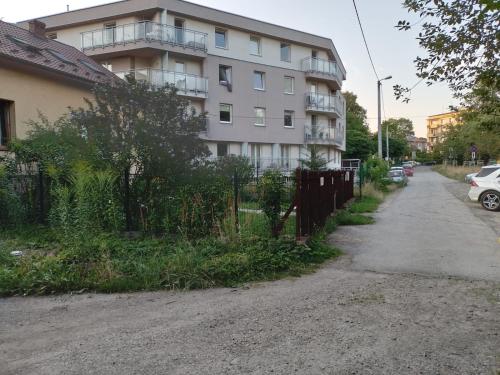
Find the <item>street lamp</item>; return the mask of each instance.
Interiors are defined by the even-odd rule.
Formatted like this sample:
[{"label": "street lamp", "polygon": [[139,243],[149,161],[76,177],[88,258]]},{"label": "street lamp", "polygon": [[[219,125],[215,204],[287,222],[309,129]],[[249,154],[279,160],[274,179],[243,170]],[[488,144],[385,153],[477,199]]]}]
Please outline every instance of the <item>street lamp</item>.
[{"label": "street lamp", "polygon": [[385,80],[388,80],[392,78],[392,76],[388,76],[384,78],[377,81],[378,103],[378,157],[382,159],[383,158],[382,145],[382,138],[381,117],[381,82]]}]

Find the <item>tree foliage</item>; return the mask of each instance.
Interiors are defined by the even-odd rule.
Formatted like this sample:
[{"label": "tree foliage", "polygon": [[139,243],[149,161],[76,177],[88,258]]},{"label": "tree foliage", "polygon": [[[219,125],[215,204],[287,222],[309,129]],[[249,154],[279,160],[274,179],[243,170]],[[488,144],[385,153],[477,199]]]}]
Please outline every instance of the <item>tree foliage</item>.
[{"label": "tree foliage", "polygon": [[153,87],[146,83],[133,80],[129,82],[120,82],[114,85],[98,85],[94,90],[95,101],[87,101],[87,107],[71,111],[71,122],[76,125],[80,135],[92,145],[103,162],[120,171],[133,166],[138,173],[151,177],[178,176],[191,169],[194,162],[201,157],[208,155],[208,149],[199,137],[199,133],[204,130],[204,114],[197,115],[189,107],[188,101],[178,96],[174,87]]},{"label": "tree foliage", "polygon": [[343,94],[346,101],[346,121],[347,125],[346,134],[346,151],[343,158],[350,159],[356,159],[367,160],[370,155],[374,153],[375,147],[366,120],[366,115],[367,111],[357,102],[357,97],[354,93],[348,92],[344,92]]},{"label": "tree foliage", "polygon": [[[417,39],[421,47],[427,51],[427,55],[423,57],[418,57],[414,60],[417,71],[417,75],[429,85],[436,82],[446,82],[454,92],[458,94],[470,89],[478,82],[480,78],[492,74],[497,75],[499,70],[500,39],[498,34],[500,3],[496,0],[404,0],[403,5],[409,12],[417,14],[425,21],[422,25]],[[394,89],[396,97],[408,101],[408,94],[411,89],[396,85]],[[408,30],[415,26],[404,20],[398,22],[396,27],[401,30]]]},{"label": "tree foliage", "polygon": [[409,119],[405,118],[390,118],[382,122],[382,129],[384,136],[388,126],[390,136],[394,138],[400,139],[406,141],[407,137],[414,134],[413,122]]}]

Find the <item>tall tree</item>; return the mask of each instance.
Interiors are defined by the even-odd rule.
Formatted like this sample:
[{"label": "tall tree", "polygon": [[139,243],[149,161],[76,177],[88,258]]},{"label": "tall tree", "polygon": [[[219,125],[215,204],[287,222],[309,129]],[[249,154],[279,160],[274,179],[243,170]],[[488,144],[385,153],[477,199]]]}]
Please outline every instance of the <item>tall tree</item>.
[{"label": "tall tree", "polygon": [[[417,39],[421,47],[427,51],[427,56],[415,58],[417,75],[429,85],[436,82],[446,82],[454,92],[458,95],[472,88],[481,77],[498,74],[499,70],[498,62],[500,58],[500,39],[498,33],[499,24],[500,2],[495,0],[403,0],[403,6],[411,13],[418,14],[423,22]],[[394,88],[396,97],[408,102],[410,89],[397,84]],[[409,30],[415,26],[404,20],[398,22],[396,27],[401,30]]]},{"label": "tall tree", "polygon": [[413,123],[410,119],[404,118],[389,118],[382,123],[382,131],[385,137],[386,130],[388,126],[390,136],[394,138],[402,139],[402,140],[406,141],[407,137],[414,134]]},{"label": "tall tree", "polygon": [[346,101],[346,151],[344,155],[344,159],[356,159],[367,160],[370,155],[374,152],[374,145],[366,120],[366,109],[361,106],[357,101],[357,95],[351,92],[344,92],[343,95]]}]

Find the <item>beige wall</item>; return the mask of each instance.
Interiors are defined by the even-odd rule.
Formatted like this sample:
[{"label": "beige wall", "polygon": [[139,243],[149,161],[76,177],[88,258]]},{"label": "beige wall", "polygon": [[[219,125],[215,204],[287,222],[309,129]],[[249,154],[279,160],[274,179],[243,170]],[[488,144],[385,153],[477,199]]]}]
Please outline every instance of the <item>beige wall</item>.
[{"label": "beige wall", "polygon": [[21,72],[10,68],[0,67],[0,99],[8,100],[14,102],[14,124],[13,137],[24,138],[28,129],[26,122],[38,119],[38,110],[51,121],[57,120],[60,116],[68,112],[68,107],[82,107],[84,104],[83,97],[90,98],[91,94],[89,90],[70,85],[61,80],[56,81],[52,79],[42,77],[39,75]]}]

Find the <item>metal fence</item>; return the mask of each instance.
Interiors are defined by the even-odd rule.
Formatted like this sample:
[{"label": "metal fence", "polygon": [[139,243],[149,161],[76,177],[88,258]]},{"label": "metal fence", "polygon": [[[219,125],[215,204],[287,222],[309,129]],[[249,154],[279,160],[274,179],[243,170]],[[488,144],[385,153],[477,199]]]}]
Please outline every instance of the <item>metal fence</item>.
[{"label": "metal fence", "polygon": [[[281,207],[281,221],[277,228],[270,228],[269,223],[259,203],[259,184],[262,176],[255,176],[243,184],[234,175],[232,197],[228,201],[227,213],[232,213],[232,219],[228,217],[226,221],[238,232],[254,235],[284,234],[296,237],[299,241],[311,235],[325,224],[328,217],[344,206],[345,202],[354,197],[354,171],[320,171],[316,172],[298,168],[292,173],[282,173],[284,194]],[[43,173],[36,172],[32,174],[22,174],[10,177],[10,183],[12,187],[18,194],[31,222],[46,223],[51,206],[50,181]],[[129,217],[125,230],[140,229],[140,220],[144,214],[142,207],[132,191],[124,187],[123,181],[120,181],[121,197],[124,209]],[[138,177],[128,176],[131,181]]]}]

